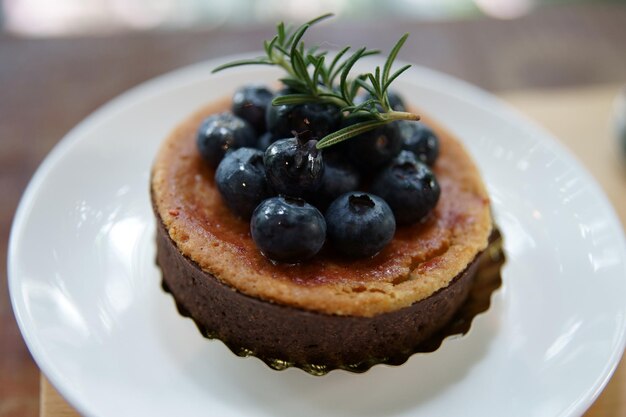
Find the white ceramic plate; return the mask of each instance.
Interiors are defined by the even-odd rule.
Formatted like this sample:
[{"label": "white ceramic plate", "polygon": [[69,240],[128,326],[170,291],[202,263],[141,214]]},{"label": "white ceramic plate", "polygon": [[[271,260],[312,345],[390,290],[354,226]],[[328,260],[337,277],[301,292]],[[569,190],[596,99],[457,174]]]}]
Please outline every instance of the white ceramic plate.
[{"label": "white ceramic plate", "polygon": [[277,74],[270,68],[248,67],[212,75],[213,61],[183,69],[141,85],[101,108],[67,135],[42,164],[28,187],[15,218],[9,250],[9,283],[14,310],[22,333],[38,365],[65,398],[83,414],[98,416],[144,415],[295,416],[410,416],[567,416],[581,414],[602,390],[619,360],[625,341],[626,252],[622,228],[608,202],[591,177],[554,139],[487,94],[463,82],[423,68],[412,68],[396,85],[403,95],[460,136],[476,159],[491,193],[496,219],[503,232],[508,260],[503,271],[503,286],[495,295],[490,310],[476,319],[468,336],[447,340],[436,353],[415,355],[401,367],[376,366],[364,375],[335,371],[324,377],[314,377],[296,369],[274,372],[255,358],[237,358],[219,342],[204,340],[190,320],[179,317],[171,297],[160,289],[160,275],[155,265],[154,222],[148,194],[149,170],[157,148],[173,127],[201,105],[231,92],[237,86],[250,81],[270,81]]}]

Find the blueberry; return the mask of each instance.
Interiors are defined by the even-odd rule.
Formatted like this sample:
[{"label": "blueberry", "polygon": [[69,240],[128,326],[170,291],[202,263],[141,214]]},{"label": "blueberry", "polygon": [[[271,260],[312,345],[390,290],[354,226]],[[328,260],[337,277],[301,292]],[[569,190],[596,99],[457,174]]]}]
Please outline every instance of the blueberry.
[{"label": "blueberry", "polygon": [[[400,152],[402,144],[402,139],[396,123],[389,123],[358,135],[349,139],[340,145],[345,144],[347,154],[350,159],[355,165],[363,170],[369,170],[378,168],[388,163]],[[360,117],[347,118],[344,123],[344,127],[360,122],[365,121]]]},{"label": "blueberry", "polygon": [[324,244],[326,233],[326,224],[323,216],[316,208],[301,199],[280,196],[267,199],[256,208],[251,218],[251,232],[252,238],[263,255],[274,261],[293,262],[299,262],[310,258],[317,254]]},{"label": "blueberry", "polygon": [[317,141],[311,140],[304,143],[296,138],[287,138],[273,142],[264,153],[264,163],[269,183],[277,193],[295,197],[300,197],[317,190],[321,183],[324,167],[321,151],[315,149]]},{"label": "blueberry", "polygon": [[396,227],[396,223],[392,211],[387,203],[381,198],[375,195],[362,192],[349,192],[340,196],[329,206],[325,216],[327,224],[329,240],[338,251],[345,255],[352,257],[368,257],[377,254],[390,242],[394,235]]},{"label": "blueberry", "polygon": [[392,164],[398,165],[423,163],[414,153],[410,151],[403,150],[392,160]]},{"label": "blueberry", "polygon": [[256,206],[265,199],[272,195],[266,179],[263,161],[263,151],[251,148],[240,148],[228,153],[220,163],[216,171],[215,180],[219,191],[226,204],[235,215],[245,219],[249,219]]},{"label": "blueberry", "polygon": [[[332,104],[322,103],[306,103],[308,104],[268,106],[266,115],[267,129],[272,133],[275,138],[287,138],[296,135],[318,140],[336,130],[341,120],[342,114],[339,107]],[[288,92],[284,90],[278,93],[278,95],[283,95]]]},{"label": "blueberry", "polygon": [[257,148],[261,150],[261,151],[265,151],[274,140],[273,135],[269,132],[265,132],[265,133],[261,135],[258,139],[257,144]]},{"label": "blueberry", "polygon": [[237,116],[247,121],[255,130],[257,134],[261,134],[266,131],[266,123],[265,116],[267,108],[270,104],[273,97],[273,92],[265,86],[261,85],[248,85],[237,89],[233,97],[232,106],[232,112]]},{"label": "blueberry", "polygon": [[203,121],[197,132],[197,147],[202,157],[208,165],[215,169],[228,150],[243,147],[254,147],[256,140],[255,133],[251,126],[244,120],[227,112],[210,116]]},{"label": "blueberry", "polygon": [[328,160],[324,152],[324,170],[319,188],[308,200],[313,202],[319,209],[324,210],[328,207],[331,202],[341,195],[347,192],[357,190],[360,182],[360,176],[358,170],[348,163],[340,160]]},{"label": "blueberry", "polygon": [[386,200],[393,211],[398,224],[404,225],[418,222],[427,216],[435,206],[440,196],[440,188],[435,176],[428,166],[418,161],[412,153],[407,151],[403,151],[384,170],[379,173],[372,184],[370,191]]},{"label": "blueberry", "polygon": [[403,141],[402,149],[410,151],[414,153],[420,161],[430,166],[433,165],[439,154],[439,140],[436,134],[427,126],[420,122],[408,121],[397,121]]}]

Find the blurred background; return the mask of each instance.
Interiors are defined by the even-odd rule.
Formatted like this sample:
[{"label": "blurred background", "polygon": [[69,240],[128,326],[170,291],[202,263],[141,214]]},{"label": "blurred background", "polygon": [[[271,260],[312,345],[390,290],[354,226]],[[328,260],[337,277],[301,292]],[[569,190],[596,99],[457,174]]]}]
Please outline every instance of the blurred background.
[{"label": "blurred background", "polygon": [[[332,22],[306,36],[312,41],[320,40],[360,46],[367,40],[369,46],[387,50],[403,30],[412,32],[413,36],[401,54],[401,58],[449,73],[491,90],[544,86],[551,87],[576,84],[615,81],[623,76],[626,63],[625,0],[255,0],[0,0],[0,28],[4,34],[5,62],[0,64],[5,70],[16,69],[20,74],[33,64],[29,59],[51,59],[50,65],[70,65],[73,59],[87,59],[79,64],[98,72],[100,59],[110,63],[119,59],[141,73],[131,80],[137,82],[178,66],[221,55],[261,49],[261,39],[270,38],[276,21],[301,22],[330,11],[338,17]],[[17,43],[21,44],[21,51],[10,50]],[[123,46],[110,41],[124,38]]]},{"label": "blurred background", "polygon": [[162,30],[203,29],[220,26],[241,27],[274,23],[278,19],[293,21],[303,20],[330,11],[345,19],[360,20],[398,19],[419,21],[461,19],[471,19],[485,16],[500,19],[514,19],[543,8],[569,4],[624,3],[618,0],[401,0],[387,0],[383,2],[374,0],[232,0],[226,1],[212,0],[2,0],[2,13],[0,21],[4,30],[17,35],[37,37],[100,34],[133,30]]},{"label": "blurred background", "polygon": [[[403,32],[412,33],[399,58],[457,76],[494,93],[551,131],[580,158],[608,193],[622,219],[626,223],[626,172],[613,145],[618,141],[612,120],[617,108],[612,105],[626,79],[626,0],[240,0],[0,0],[0,187],[3,197],[0,201],[0,417],[29,416],[55,416],[50,387],[44,383],[40,402],[40,375],[23,342],[12,313],[6,281],[6,254],[11,222],[20,197],[35,169],[66,132],[104,103],[141,82],[176,68],[219,56],[260,50],[262,39],[272,38],[276,21],[301,22],[330,11],[338,17],[307,33],[307,41],[377,48],[387,52]],[[599,416],[626,416],[626,367],[622,364],[613,380],[588,415]]]}]

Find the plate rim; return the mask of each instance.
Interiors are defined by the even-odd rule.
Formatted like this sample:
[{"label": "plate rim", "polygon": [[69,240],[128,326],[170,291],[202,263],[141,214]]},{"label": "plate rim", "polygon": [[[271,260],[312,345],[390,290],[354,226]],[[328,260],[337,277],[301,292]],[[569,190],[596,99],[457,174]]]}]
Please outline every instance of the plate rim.
[{"label": "plate rim", "polygon": [[[247,52],[213,58],[175,69],[144,81],[115,96],[97,108],[66,133],[48,153],[30,178],[17,206],[11,225],[7,253],[7,268],[8,288],[12,309],[23,339],[29,351],[40,370],[63,398],[82,414],[97,415],[79,395],[67,386],[62,375],[55,370],[41,345],[34,340],[33,330],[29,329],[28,315],[17,296],[19,278],[15,268],[18,244],[29,214],[34,208],[39,191],[48,173],[54,169],[72,147],[81,142],[87,133],[99,127],[99,121],[104,121],[136,103],[148,100],[150,96],[181,88],[184,84],[198,81],[198,72],[223,63],[252,56],[255,52]],[[537,142],[547,146],[549,150],[562,156],[592,188],[612,224],[620,226],[619,237],[621,260],[626,260],[626,239],[623,225],[604,190],[574,153],[545,128],[499,97],[470,83],[440,71],[412,63],[407,75],[415,77],[421,74],[446,83],[446,88],[434,90],[449,93],[456,98],[462,99],[460,92],[468,92],[469,99],[464,101],[489,112],[503,115],[507,119],[524,126],[537,136]],[[582,414],[591,406],[602,392],[614,374],[626,347],[626,321],[617,334],[618,342],[600,376],[590,386],[584,396],[572,403],[561,415],[565,416]],[[408,63],[398,60],[398,65]],[[624,268],[626,278],[626,261]]]}]

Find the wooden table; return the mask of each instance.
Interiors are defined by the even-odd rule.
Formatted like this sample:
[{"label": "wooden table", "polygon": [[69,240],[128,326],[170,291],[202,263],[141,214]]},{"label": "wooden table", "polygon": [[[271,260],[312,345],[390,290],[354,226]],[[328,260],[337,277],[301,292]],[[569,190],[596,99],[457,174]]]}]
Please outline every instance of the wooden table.
[{"label": "wooden table", "polygon": [[[610,6],[599,8],[577,6],[549,9],[543,13],[512,22],[489,21],[485,20],[420,24],[405,22],[352,23],[342,27],[329,26],[321,33],[312,33],[311,39],[345,39],[355,45],[366,43],[372,47],[388,48],[402,31],[413,33],[400,58],[447,72],[495,92],[551,131],[572,149],[602,185],[615,206],[622,221],[626,225],[625,174],[617,153],[613,151],[608,122],[611,100],[619,82],[625,81],[626,61],[623,45],[626,38],[626,7]],[[202,32],[130,34],[99,38],[28,40],[0,35],[0,187],[3,197],[0,201],[0,255],[6,253],[10,223],[19,198],[30,177],[44,156],[69,129],[100,105],[139,82],[182,65],[226,54],[259,49],[258,40],[272,33],[270,28],[259,27],[237,31],[221,28]],[[36,416],[39,411],[39,372],[25,348],[11,312],[6,285],[6,257],[0,256],[0,362],[0,416]],[[592,416],[626,416],[626,367],[623,363],[612,381],[588,414]],[[67,407],[43,380],[41,394],[41,413],[46,416],[60,416]]]}]

